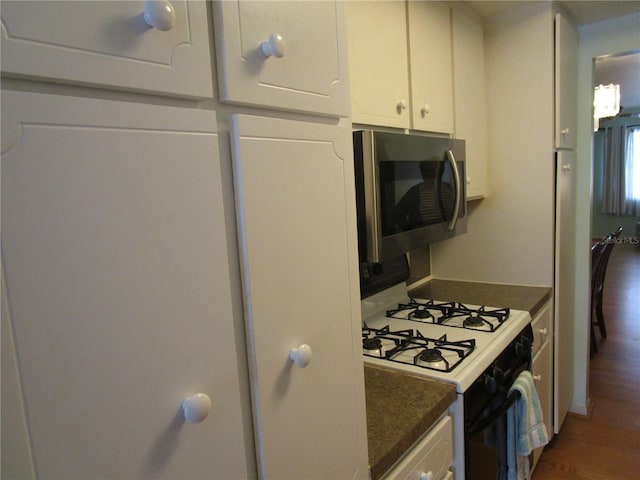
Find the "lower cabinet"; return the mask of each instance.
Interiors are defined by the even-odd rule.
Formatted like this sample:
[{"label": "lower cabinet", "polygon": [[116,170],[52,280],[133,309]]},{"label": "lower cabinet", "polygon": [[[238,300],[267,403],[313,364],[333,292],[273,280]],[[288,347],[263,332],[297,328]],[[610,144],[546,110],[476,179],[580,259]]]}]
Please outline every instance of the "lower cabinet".
[{"label": "lower cabinet", "polygon": [[[2,478],[251,478],[254,473],[250,407],[247,399],[246,366],[236,346],[242,334],[239,288],[228,254],[234,247],[226,225],[233,225],[232,193],[222,180],[215,112],[11,91],[2,91],[2,256],[3,278],[2,341]],[[182,406],[189,397],[188,405],[208,416],[198,424],[187,423]]]},{"label": "lower cabinet", "polygon": [[360,342],[361,336],[352,145],[350,124],[342,126],[242,115],[235,115],[232,124],[232,151],[250,374],[250,378],[259,472],[262,479],[366,479],[368,475],[366,423],[364,392],[364,371]]},{"label": "lower cabinet", "polygon": [[385,475],[384,480],[446,480],[454,478],[450,469],[453,457],[453,437],[452,420],[450,416],[445,416],[426,434],[394,468]]},{"label": "lower cabinet", "polygon": [[[545,425],[550,438],[553,434],[553,363],[552,354],[553,352],[551,330],[551,312],[550,307],[547,303],[543,308],[541,312],[533,319],[532,326],[534,333],[534,353],[532,367],[532,372],[542,411]],[[541,455],[544,447],[540,447],[533,452],[533,462],[534,468]]]}]

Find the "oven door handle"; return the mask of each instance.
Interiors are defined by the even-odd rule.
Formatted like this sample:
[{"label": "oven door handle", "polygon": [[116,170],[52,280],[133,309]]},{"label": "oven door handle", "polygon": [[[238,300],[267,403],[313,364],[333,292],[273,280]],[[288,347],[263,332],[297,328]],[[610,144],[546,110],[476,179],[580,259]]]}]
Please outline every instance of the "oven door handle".
[{"label": "oven door handle", "polygon": [[488,416],[480,420],[471,423],[467,430],[468,434],[472,436],[479,432],[483,431],[492,425],[503,415],[508,411],[515,402],[521,396],[519,391],[514,391],[508,396],[506,400],[499,408],[495,410]]}]

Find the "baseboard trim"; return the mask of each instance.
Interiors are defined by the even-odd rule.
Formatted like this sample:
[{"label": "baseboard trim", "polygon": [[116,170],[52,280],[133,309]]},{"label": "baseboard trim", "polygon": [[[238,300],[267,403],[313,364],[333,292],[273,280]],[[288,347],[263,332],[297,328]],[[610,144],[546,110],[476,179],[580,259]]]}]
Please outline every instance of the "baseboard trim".
[{"label": "baseboard trim", "polygon": [[591,400],[591,398],[587,398],[587,405],[580,405],[572,404],[569,410],[568,414],[572,416],[590,419],[592,415],[594,404]]}]

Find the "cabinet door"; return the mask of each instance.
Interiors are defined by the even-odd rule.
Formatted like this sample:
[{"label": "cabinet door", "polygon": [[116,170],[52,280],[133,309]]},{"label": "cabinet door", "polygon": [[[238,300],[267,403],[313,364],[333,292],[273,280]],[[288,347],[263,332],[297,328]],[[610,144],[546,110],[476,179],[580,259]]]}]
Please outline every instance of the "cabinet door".
[{"label": "cabinet door", "polygon": [[[266,479],[367,478],[366,429],[358,283],[351,129],[310,123],[242,116],[235,116],[233,126],[233,156],[249,357],[254,420],[261,476]],[[301,345],[308,345],[307,357],[295,362],[290,357],[292,349],[305,350]]]},{"label": "cabinet door", "polygon": [[[553,434],[552,425],[552,417],[553,413],[552,408],[553,384],[552,353],[551,345],[547,342],[536,355],[533,360],[532,369],[532,373],[539,398],[544,421],[550,438]],[[543,450],[543,446],[534,451],[534,466],[538,460]]]},{"label": "cabinet door", "polygon": [[406,4],[398,1],[347,1],[347,13],[349,57],[351,84],[352,122],[356,123],[403,128],[410,128],[409,68],[407,50]]},{"label": "cabinet door", "polygon": [[[17,382],[2,379],[2,404],[9,397],[18,417],[23,407],[28,423],[33,466],[40,478],[247,478],[251,432],[248,395],[243,398],[245,367],[236,350],[237,329],[243,331],[238,289],[234,289],[226,224],[234,224],[227,207],[233,195],[224,191],[214,112],[5,91],[2,95],[2,255],[8,304],[2,321],[12,328],[15,356],[9,363],[18,365],[22,392],[15,392]],[[208,417],[200,424],[186,424],[181,407],[183,400],[201,391],[214,402]],[[10,438],[25,438],[18,432],[11,432]],[[23,400],[16,406],[16,394]]]},{"label": "cabinet door", "polygon": [[576,149],[577,107],[577,96],[576,89],[578,66],[578,30],[559,12],[555,17],[555,146],[559,149]]},{"label": "cabinet door", "polygon": [[571,245],[576,237],[576,155],[574,151],[559,151],[556,155],[556,217],[555,240],[554,313],[554,429],[558,433],[572,402],[574,336],[573,329],[575,284],[574,280],[575,264],[574,254],[565,251],[567,245]]},{"label": "cabinet door", "polygon": [[[144,22],[145,1],[2,1],[2,73],[14,76],[48,79],[65,83],[97,85],[114,88],[195,97],[209,97],[213,96],[210,45],[205,1],[171,0],[176,24],[166,32],[149,26]],[[162,2],[149,2],[150,5],[161,6]]]},{"label": "cabinet door", "polygon": [[412,118],[412,128],[419,130],[448,133],[453,133],[453,77],[450,10],[448,5],[435,2],[419,2],[409,1],[408,5],[409,39],[409,56],[411,76]]},{"label": "cabinet door", "polygon": [[216,1],[214,14],[220,94],[222,100],[235,103],[309,112],[339,116],[349,116],[349,95],[346,32],[343,3],[334,1],[236,1]]},{"label": "cabinet door", "polygon": [[483,27],[481,23],[455,7],[452,12],[454,81],[455,137],[465,140],[466,153],[467,193],[467,199],[486,197],[487,192],[488,124],[487,102],[485,85],[484,48]]}]

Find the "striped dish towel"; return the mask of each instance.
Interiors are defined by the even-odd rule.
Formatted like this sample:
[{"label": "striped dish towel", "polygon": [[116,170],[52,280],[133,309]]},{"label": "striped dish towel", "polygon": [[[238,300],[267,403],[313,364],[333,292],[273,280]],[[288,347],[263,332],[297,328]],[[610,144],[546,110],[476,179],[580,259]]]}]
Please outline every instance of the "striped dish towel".
[{"label": "striped dish towel", "polygon": [[528,455],[536,448],[546,445],[549,440],[547,429],[543,421],[543,417],[539,399],[531,373],[525,369],[518,377],[510,389],[509,394],[518,391],[521,395],[507,413],[507,448],[508,480],[521,480],[529,478],[529,466]]}]

